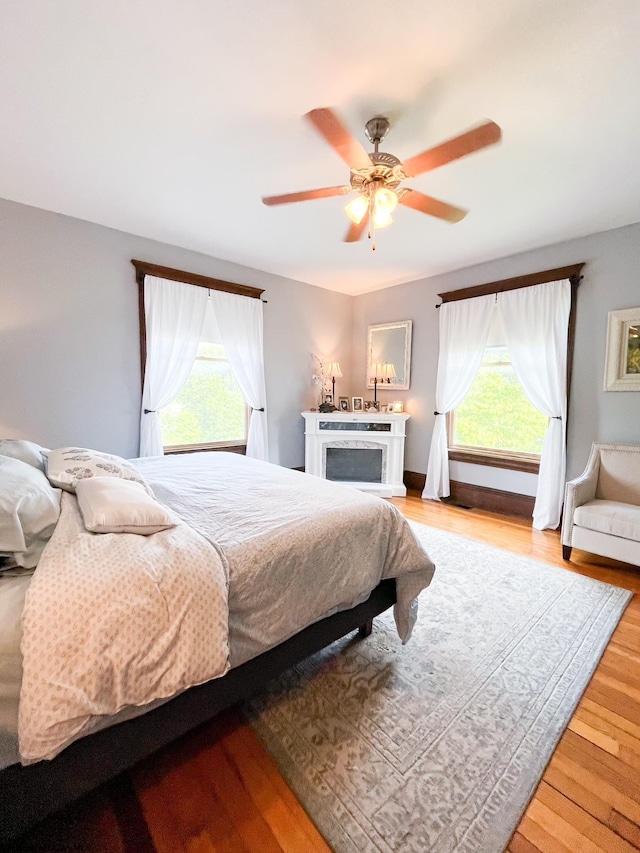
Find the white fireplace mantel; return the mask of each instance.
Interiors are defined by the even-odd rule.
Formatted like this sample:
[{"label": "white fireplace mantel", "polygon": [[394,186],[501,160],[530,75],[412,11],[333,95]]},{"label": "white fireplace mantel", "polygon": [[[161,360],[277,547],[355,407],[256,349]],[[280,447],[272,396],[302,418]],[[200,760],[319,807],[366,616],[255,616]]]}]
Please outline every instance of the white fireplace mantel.
[{"label": "white fireplace mantel", "polygon": [[[301,413],[305,420],[305,471],[310,474],[328,479],[385,497],[406,496],[406,488],[403,483],[405,426],[410,414],[340,412],[326,413],[305,411]],[[355,479],[351,473],[347,480],[332,475],[332,462],[336,451],[343,452],[363,450],[380,451],[380,457],[376,453],[370,454],[378,468],[375,479]],[[358,457],[353,454],[356,471]],[[329,454],[329,476],[327,476],[327,460]]]}]

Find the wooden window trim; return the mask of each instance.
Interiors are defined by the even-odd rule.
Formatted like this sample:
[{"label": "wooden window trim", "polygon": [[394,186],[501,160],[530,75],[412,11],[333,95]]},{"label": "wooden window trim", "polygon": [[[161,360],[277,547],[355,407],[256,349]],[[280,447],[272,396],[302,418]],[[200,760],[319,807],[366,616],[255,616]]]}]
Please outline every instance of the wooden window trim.
[{"label": "wooden window trim", "polygon": [[455,301],[485,295],[490,295],[511,290],[532,286],[553,281],[577,278],[576,286],[582,278],[581,273],[584,263],[580,263],[564,267],[482,284],[438,294],[443,303]]},{"label": "wooden window trim", "polygon": [[449,461],[454,461],[499,468],[538,474],[539,470],[539,460],[526,458],[513,455],[494,453],[496,454],[487,453],[484,449],[475,451],[471,449],[461,450],[457,448],[455,450],[451,449],[448,452]]},{"label": "wooden window trim", "polygon": [[[469,287],[438,294],[442,301],[440,304],[486,295],[490,295],[549,282],[569,279],[571,287],[571,302],[568,326],[567,353],[567,423],[568,419],[575,338],[577,292],[583,277],[581,273],[585,263],[579,263],[573,265]],[[534,473],[539,472],[539,461],[523,457],[496,452],[492,453],[486,450],[457,449],[448,451],[449,460]],[[448,416],[448,427],[447,432],[449,436],[450,419]]]},{"label": "wooden window trim", "polygon": [[265,290],[250,286],[226,281],[203,275],[132,259],[131,263],[135,266],[137,281],[147,275],[206,288],[212,290],[218,290],[248,297],[260,299]]},{"label": "wooden window trim", "polygon": [[238,453],[246,456],[246,440],[239,442],[223,442],[206,444],[175,446],[164,447],[164,455],[176,455],[187,454],[197,452],[209,452],[224,451]]}]

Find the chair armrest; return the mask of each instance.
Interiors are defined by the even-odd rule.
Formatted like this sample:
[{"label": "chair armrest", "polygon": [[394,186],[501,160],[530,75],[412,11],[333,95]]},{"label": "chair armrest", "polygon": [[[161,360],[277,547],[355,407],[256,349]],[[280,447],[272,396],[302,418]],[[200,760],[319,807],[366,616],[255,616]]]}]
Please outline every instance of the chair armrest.
[{"label": "chair armrest", "polygon": [[592,453],[586,469],[581,476],[566,483],[561,539],[563,545],[571,545],[571,535],[573,527],[573,517],[575,508],[594,499],[596,494],[599,470],[599,453]]}]

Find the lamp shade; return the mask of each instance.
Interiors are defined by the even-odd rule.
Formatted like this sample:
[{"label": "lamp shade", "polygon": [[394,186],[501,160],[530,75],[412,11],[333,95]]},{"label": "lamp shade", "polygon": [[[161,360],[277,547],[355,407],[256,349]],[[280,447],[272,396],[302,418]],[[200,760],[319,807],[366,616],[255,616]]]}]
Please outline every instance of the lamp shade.
[{"label": "lamp shade", "polygon": [[384,378],[384,363],[371,363],[371,378],[374,379],[380,380]]},{"label": "lamp shade", "polygon": [[329,363],[327,367],[327,374],[334,378],[341,378],[343,375],[339,363],[335,362],[336,363]]},{"label": "lamp shade", "polygon": [[369,200],[366,195],[361,194],[354,199],[345,207],[345,211],[350,220],[356,224],[359,224],[367,213],[369,208]]},{"label": "lamp shade", "polygon": [[394,364],[386,362],[383,365],[383,378],[389,382],[394,378],[396,378],[396,373]]}]

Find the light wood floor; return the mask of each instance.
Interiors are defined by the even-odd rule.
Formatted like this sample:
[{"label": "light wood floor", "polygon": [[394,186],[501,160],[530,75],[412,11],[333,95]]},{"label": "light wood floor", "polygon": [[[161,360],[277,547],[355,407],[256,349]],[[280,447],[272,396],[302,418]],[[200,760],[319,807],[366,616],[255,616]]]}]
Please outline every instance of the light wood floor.
[{"label": "light wood floor", "polygon": [[[331,853],[253,734],[234,710],[157,754],[60,815],[45,822],[14,850],[19,853],[26,851],[116,853]],[[572,719],[508,848],[509,853],[635,853],[640,850],[640,599],[636,596],[628,607]],[[571,564],[562,562],[558,532],[532,530],[529,522],[478,511],[470,511],[409,497],[393,500],[407,518],[486,542],[640,592],[640,571],[574,550]]]}]

